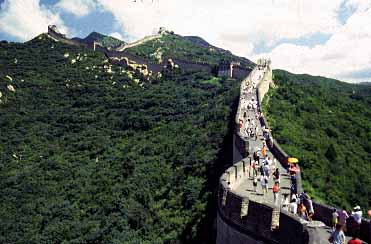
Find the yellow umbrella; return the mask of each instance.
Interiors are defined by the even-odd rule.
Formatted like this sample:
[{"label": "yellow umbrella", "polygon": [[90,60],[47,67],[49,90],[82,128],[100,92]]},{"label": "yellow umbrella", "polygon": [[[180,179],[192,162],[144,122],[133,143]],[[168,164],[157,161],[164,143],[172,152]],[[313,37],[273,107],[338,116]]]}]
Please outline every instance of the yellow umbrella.
[{"label": "yellow umbrella", "polygon": [[296,158],[288,158],[288,163],[297,163],[300,161]]}]

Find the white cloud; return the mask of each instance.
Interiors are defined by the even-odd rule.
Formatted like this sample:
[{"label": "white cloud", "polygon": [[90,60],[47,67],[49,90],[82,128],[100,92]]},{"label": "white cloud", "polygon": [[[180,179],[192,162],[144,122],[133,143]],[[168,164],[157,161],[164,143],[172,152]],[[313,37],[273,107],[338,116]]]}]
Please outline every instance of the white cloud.
[{"label": "white cloud", "polygon": [[367,23],[371,23],[371,8],[363,5],[358,5],[358,8],[352,16],[350,16],[345,25],[338,29],[327,42],[321,45],[314,46],[313,48],[291,44],[282,44],[276,47],[269,53],[255,56],[254,59],[263,56],[270,56],[275,67],[285,69],[297,73],[309,73],[315,75],[320,75],[332,77],[346,81],[356,82],[363,81],[370,81],[371,77],[360,78],[355,74],[353,79],[351,73],[357,74],[366,70],[370,70],[371,66],[371,30]]},{"label": "white cloud", "polygon": [[63,9],[63,10],[71,13],[78,17],[82,17],[87,15],[97,7],[97,3],[93,0],[60,0],[55,6],[58,8]]},{"label": "white cloud", "polygon": [[[370,68],[371,60],[370,30],[371,16],[371,0],[333,0],[329,1],[317,0],[308,1],[304,0],[236,0],[232,1],[224,0],[153,0],[133,1],[111,0],[97,0],[103,8],[112,13],[124,32],[136,39],[152,33],[153,29],[163,26],[182,35],[198,35],[215,45],[228,49],[236,54],[255,59],[259,56],[254,50],[272,50],[262,55],[271,57],[275,68],[283,68],[295,72],[316,74],[348,80],[349,74]],[[322,39],[317,46],[302,46],[288,43],[284,40],[305,38],[319,33],[329,35],[330,39],[324,44]],[[343,25],[344,19],[339,19],[339,11],[344,6],[350,9],[355,9]]]},{"label": "white cloud", "polygon": [[343,0],[334,0],[330,1],[316,0],[311,1],[297,0],[236,0],[232,2],[225,0],[151,0],[136,1],[108,0],[98,0],[104,8],[112,13],[120,24],[124,32],[128,33],[136,39],[152,33],[153,29],[164,26],[184,35],[199,35],[204,37],[213,44],[222,45],[238,54],[247,56],[252,54],[253,47],[258,44],[264,44],[269,47],[274,45],[279,40],[283,38],[297,38],[318,32],[325,33],[334,33],[340,26],[336,12]]},{"label": "white cloud", "polygon": [[54,13],[43,6],[40,6],[40,0],[26,0],[28,1],[20,0],[5,0],[2,6],[0,16],[0,32],[3,32],[15,37],[21,41],[25,41],[30,39],[43,32],[47,32],[47,26],[51,24],[56,24],[61,31],[68,34],[68,29],[64,25],[58,14]]},{"label": "white cloud", "polygon": [[116,32],[110,34],[108,35],[117,39],[122,40],[124,39],[122,35],[120,33]]}]

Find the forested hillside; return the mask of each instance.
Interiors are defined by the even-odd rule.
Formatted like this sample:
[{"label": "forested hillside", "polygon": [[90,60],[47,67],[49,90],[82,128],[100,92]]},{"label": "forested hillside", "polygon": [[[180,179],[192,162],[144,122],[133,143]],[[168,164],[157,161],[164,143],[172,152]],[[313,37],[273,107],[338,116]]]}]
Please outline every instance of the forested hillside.
[{"label": "forested hillside", "polygon": [[307,75],[296,75],[280,70],[274,70],[274,80],[277,88],[270,91],[264,102],[264,111],[272,128],[273,135],[286,151],[291,155],[299,158],[302,169],[302,176],[304,180],[304,187],[311,195],[324,202],[338,206],[346,206],[349,210],[356,205],[360,205],[364,209],[369,209],[371,205],[371,144],[371,86],[345,83],[335,80]]},{"label": "forested hillside", "polygon": [[[25,44],[5,43],[0,44],[0,206],[0,243],[175,243],[179,241],[195,243],[199,235],[201,224],[207,222],[207,207],[214,202],[210,195],[217,182],[217,172],[224,162],[222,143],[228,133],[228,123],[234,119],[233,105],[239,95],[239,81],[215,78],[205,73],[184,73],[178,70],[164,72],[162,78],[152,77],[147,81],[115,66],[109,72],[104,55],[50,40],[45,34],[37,38]],[[208,223],[209,232],[213,225]]]}]

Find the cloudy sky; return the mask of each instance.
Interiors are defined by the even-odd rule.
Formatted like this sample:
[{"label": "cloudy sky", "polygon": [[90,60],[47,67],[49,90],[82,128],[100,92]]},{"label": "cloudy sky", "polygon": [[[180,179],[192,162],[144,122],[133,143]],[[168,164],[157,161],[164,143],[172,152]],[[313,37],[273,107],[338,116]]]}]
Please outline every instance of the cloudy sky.
[{"label": "cloudy sky", "polygon": [[96,31],[117,37],[127,41],[132,41],[153,33],[158,27],[163,26],[181,35],[199,35],[212,44],[230,50],[236,54],[255,60],[260,56],[272,58],[273,68],[280,68],[297,73],[307,73],[336,78],[350,82],[371,81],[371,0],[206,0],[17,0],[0,0],[0,39],[15,41],[25,41],[47,30],[47,24],[55,24],[70,37],[77,36],[84,37],[92,31]]}]

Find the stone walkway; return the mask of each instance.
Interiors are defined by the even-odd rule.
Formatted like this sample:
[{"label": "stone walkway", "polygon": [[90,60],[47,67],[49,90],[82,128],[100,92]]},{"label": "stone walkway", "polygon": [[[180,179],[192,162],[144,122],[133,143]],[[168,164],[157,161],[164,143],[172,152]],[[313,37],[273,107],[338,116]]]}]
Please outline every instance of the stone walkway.
[{"label": "stone walkway", "polygon": [[[246,160],[248,165],[254,151],[260,151],[263,146],[264,138],[262,128],[259,121],[256,116],[257,108],[248,110],[246,107],[247,101],[257,100],[256,89],[251,89],[251,87],[256,87],[263,73],[258,71],[251,76],[251,80],[245,80],[245,87],[243,84],[241,88],[251,91],[242,93],[240,118],[244,123],[239,135],[248,141],[250,156],[243,160]],[[263,195],[263,193],[260,181],[258,181],[257,192],[254,191],[253,182],[253,173],[251,168],[248,176],[252,176],[245,179],[235,190],[238,195],[249,197],[249,199],[259,202],[266,203],[274,203],[272,188],[274,184],[274,180],[272,176],[273,170],[276,166],[279,170],[280,174],[280,192],[277,204],[281,202],[283,194],[290,194],[290,179],[286,171],[279,162],[275,159],[271,153],[267,150],[268,156],[273,162],[273,167],[271,168],[268,186],[268,193]],[[254,124],[258,126],[258,133],[257,140],[253,137],[248,137],[246,130],[247,124],[247,119],[254,120]],[[260,156],[259,165],[261,165],[264,159],[262,156]],[[246,113],[246,119],[242,116]],[[258,171],[258,179],[260,178],[260,174]]]},{"label": "stone walkway", "polygon": [[[255,89],[263,75],[263,71],[258,70],[257,72],[251,75],[251,79],[244,80],[241,88],[243,91],[241,94],[240,103],[239,120],[243,120],[243,125],[238,134],[248,143],[249,151],[249,156],[244,159],[248,166],[251,158],[254,151],[262,150],[264,140],[263,131],[260,122],[256,116],[257,108],[253,109],[247,109],[247,101],[257,100],[256,89]],[[239,196],[243,196],[260,203],[274,204],[278,207],[276,211],[281,207],[284,200],[284,195],[290,196],[290,179],[286,169],[282,167],[282,166],[267,149],[268,155],[273,162],[273,165],[279,169],[280,175],[280,190],[278,199],[275,204],[272,190],[274,183],[272,175],[273,171],[271,169],[268,185],[268,193],[263,195],[262,186],[258,180],[257,190],[258,191],[254,192],[253,181],[253,171],[251,168],[249,174],[250,177],[246,177],[234,190]],[[323,226],[323,222],[313,221],[309,223],[303,219],[303,223],[307,225],[310,232],[315,236],[315,240],[312,240],[312,243],[328,243],[327,239],[330,235],[331,231],[331,227]],[[256,141],[254,137],[249,137],[246,131],[248,118],[255,121],[254,122],[258,127],[258,135]],[[261,155],[259,161],[262,165],[263,158]],[[260,172],[258,172],[258,179],[260,176]],[[245,111],[247,116],[245,118],[244,116]],[[255,87],[252,90],[251,87]]]}]

